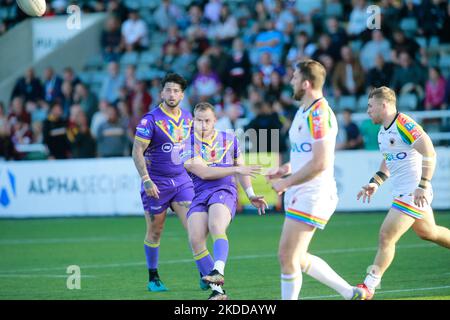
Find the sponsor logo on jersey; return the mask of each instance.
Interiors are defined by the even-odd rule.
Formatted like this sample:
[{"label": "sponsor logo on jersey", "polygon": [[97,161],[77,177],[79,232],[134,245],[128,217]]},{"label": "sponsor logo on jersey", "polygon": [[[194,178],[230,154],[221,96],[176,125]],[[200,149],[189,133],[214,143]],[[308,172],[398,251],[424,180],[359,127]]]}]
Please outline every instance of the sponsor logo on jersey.
[{"label": "sponsor logo on jersey", "polygon": [[383,158],[384,156],[385,161],[394,161],[403,160],[407,157],[407,153],[405,152],[401,152],[397,153],[383,153]]},{"label": "sponsor logo on jersey", "polygon": [[292,143],[291,146],[291,151],[293,152],[297,152],[301,153],[310,152],[312,151],[312,147],[311,143],[303,142],[305,143]]}]

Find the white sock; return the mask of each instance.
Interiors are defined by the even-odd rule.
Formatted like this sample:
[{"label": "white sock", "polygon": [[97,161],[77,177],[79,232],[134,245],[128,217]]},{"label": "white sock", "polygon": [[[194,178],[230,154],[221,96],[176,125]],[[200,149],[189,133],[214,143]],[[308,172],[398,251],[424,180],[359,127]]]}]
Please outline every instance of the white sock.
[{"label": "white sock", "polygon": [[287,275],[289,274],[281,274],[281,296],[282,300],[298,300],[299,295],[302,283],[302,273],[301,271],[297,272],[299,273]]},{"label": "white sock", "polygon": [[375,290],[379,285],[381,281],[381,277],[370,273],[368,273],[364,281],[364,283],[371,292],[374,292]]},{"label": "white sock", "polygon": [[214,269],[220,272],[220,274],[224,275],[224,273],[225,263],[223,261],[219,260],[218,260],[216,261],[215,261],[214,265]]},{"label": "white sock", "polygon": [[347,300],[351,299],[353,295],[353,287],[346,281],[341,277],[322,259],[316,256],[309,255],[309,263],[304,272],[315,279],[338,292],[342,296]]},{"label": "white sock", "polygon": [[216,284],[210,284],[211,289],[214,290],[215,290],[223,294],[224,292],[221,286],[220,286]]}]

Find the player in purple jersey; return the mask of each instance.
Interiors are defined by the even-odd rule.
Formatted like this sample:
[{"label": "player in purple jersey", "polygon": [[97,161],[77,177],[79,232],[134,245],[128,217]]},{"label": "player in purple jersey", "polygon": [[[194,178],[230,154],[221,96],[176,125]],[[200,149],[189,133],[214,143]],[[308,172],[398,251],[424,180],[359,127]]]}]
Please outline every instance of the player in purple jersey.
[{"label": "player in purple jersey", "polygon": [[142,180],[141,197],[145,214],[147,229],[144,244],[145,253],[149,272],[148,291],[167,291],[158,274],[158,263],[160,239],[169,206],[175,211],[186,229],[186,215],[194,195],[193,183],[179,159],[179,150],[184,140],[189,137],[192,125],[192,117],[191,113],[181,109],[178,105],[183,98],[187,83],[185,79],[177,74],[168,74],[162,81],[163,88],[161,94],[162,103],[143,117],[136,129],[132,155],[137,170]]},{"label": "player in purple jersey", "polygon": [[[187,215],[188,234],[195,261],[200,272],[203,276],[203,280],[210,284],[213,290],[209,298],[211,300],[226,300],[227,296],[221,287],[224,282],[224,270],[229,248],[226,231],[235,214],[238,196],[234,175],[238,179],[252,204],[257,208],[259,214],[264,213],[267,206],[263,196],[255,196],[250,177],[260,172],[261,166],[245,166],[243,158],[240,153],[238,142],[234,134],[215,130],[216,117],[214,111],[214,107],[208,103],[200,103],[194,109],[194,132],[184,143],[181,157],[186,168],[190,173],[194,184],[195,196]],[[208,233],[212,233],[214,261],[206,248],[206,244]]]}]

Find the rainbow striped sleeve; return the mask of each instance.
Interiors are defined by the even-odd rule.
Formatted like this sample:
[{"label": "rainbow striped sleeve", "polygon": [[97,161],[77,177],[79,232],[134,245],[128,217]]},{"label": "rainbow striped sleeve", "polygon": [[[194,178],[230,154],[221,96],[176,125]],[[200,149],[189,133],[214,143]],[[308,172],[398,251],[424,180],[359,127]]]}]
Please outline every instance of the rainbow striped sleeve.
[{"label": "rainbow striped sleeve", "polygon": [[392,208],[393,208],[412,217],[416,219],[422,219],[423,217],[424,211],[421,210],[407,203],[403,202],[398,199],[395,199],[392,204]]},{"label": "rainbow striped sleeve", "polygon": [[311,136],[315,140],[322,139],[327,135],[330,130],[331,126],[331,121],[330,110],[326,103],[320,101],[314,106],[313,106],[308,117],[308,126]]},{"label": "rainbow striped sleeve", "polygon": [[406,144],[411,145],[423,135],[424,131],[420,125],[419,125],[413,120],[405,114],[400,113],[397,118],[396,123],[397,128],[400,135],[402,139]]}]

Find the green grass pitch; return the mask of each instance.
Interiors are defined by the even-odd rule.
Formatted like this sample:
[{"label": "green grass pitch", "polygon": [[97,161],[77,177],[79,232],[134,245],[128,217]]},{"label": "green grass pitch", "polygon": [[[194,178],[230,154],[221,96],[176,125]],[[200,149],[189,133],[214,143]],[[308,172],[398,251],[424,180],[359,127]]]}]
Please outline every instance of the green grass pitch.
[{"label": "green grass pitch", "polygon": [[[198,284],[199,276],[190,252],[186,234],[175,217],[168,217],[161,244],[159,273],[170,291],[162,293],[151,293],[146,291],[147,275],[143,246],[145,222],[143,217],[113,217],[105,218],[37,219],[23,220],[0,220],[0,299],[151,299],[206,299],[209,293],[200,290]],[[255,215],[238,215],[229,228],[230,252],[227,266],[225,288],[231,299],[279,299],[280,291],[277,250],[283,218],[279,213],[259,217]],[[376,299],[450,299],[450,251],[420,239],[410,230],[399,242],[396,257],[391,267],[385,275]],[[336,213],[324,231],[317,231],[309,251],[323,258],[352,285],[362,281],[367,267],[373,260],[376,250],[378,231],[385,213],[353,214]],[[333,291],[304,274],[301,299],[341,299]],[[69,265],[78,265],[81,269],[81,289],[68,290],[66,284],[68,275],[65,271]],[[450,213],[436,213],[436,223],[450,228]]]}]

